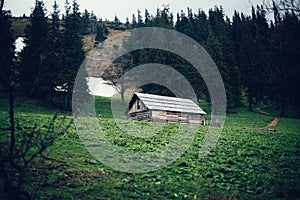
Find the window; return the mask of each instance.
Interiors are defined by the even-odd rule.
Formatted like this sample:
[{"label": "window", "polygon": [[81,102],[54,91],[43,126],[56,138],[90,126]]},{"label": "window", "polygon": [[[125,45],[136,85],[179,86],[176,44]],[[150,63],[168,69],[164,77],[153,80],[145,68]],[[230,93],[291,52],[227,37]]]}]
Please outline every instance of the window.
[{"label": "window", "polygon": [[140,100],[138,100],[137,103],[137,110],[140,110],[141,109]]}]

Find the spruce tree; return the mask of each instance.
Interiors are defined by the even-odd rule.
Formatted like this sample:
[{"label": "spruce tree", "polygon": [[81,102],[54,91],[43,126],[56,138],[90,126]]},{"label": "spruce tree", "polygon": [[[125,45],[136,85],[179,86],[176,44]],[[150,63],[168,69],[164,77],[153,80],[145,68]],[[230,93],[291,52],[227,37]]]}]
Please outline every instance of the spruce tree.
[{"label": "spruce tree", "polygon": [[132,28],[136,28],[137,24],[136,26],[137,22],[135,15],[133,13],[132,18]]},{"label": "spruce tree", "polygon": [[6,92],[11,89],[12,80],[15,78],[14,75],[13,64],[14,50],[15,50],[13,34],[11,30],[11,24],[9,21],[9,17],[11,17],[10,12],[2,10],[1,9],[0,16],[0,28],[1,26],[0,33],[0,72],[1,70],[0,79],[0,90],[2,89]]},{"label": "spruce tree", "polygon": [[88,10],[85,9],[84,14],[83,12],[82,20],[83,30],[82,34],[85,35],[91,34],[92,30],[91,25],[91,15],[88,11]]},{"label": "spruce tree", "polygon": [[47,18],[45,15],[45,10],[44,3],[39,0],[35,0],[35,7],[31,15],[30,21],[32,22],[27,26],[25,32],[26,32],[26,36],[24,41],[25,45],[24,49],[21,54],[22,61],[21,62],[21,69],[22,91],[27,94],[31,95],[36,98],[42,98],[43,91],[41,91],[41,81],[40,76],[45,59],[46,51],[46,44],[49,28],[48,30]]},{"label": "spruce tree", "polygon": [[298,87],[300,83],[300,73],[299,66],[298,62],[300,54],[299,50],[300,46],[300,41],[299,37],[300,31],[300,26],[299,19],[294,12],[285,12],[284,14],[280,14],[278,11],[277,5],[274,4],[274,9],[275,25],[271,28],[272,38],[271,36],[272,41],[271,45],[272,49],[271,62],[272,68],[270,71],[271,77],[269,93],[268,93],[271,100],[273,100],[278,106],[280,110],[280,116],[285,116],[287,108],[293,109],[298,118],[300,118],[300,96],[298,91]]},{"label": "spruce tree", "polygon": [[151,25],[150,22],[151,20],[150,15],[147,9],[145,9],[145,26],[150,26]]},{"label": "spruce tree", "polygon": [[137,23],[137,27],[143,27],[144,26],[143,21],[141,14],[141,12],[138,8],[137,13],[137,21],[138,19]]},{"label": "spruce tree", "polygon": [[257,74],[256,54],[257,54],[253,36],[251,33],[252,29],[252,25],[251,18],[246,16],[242,13],[241,15],[235,11],[231,28],[231,32],[234,46],[234,52],[235,58],[241,74],[241,83],[244,90],[243,92],[246,96],[248,104],[248,110],[253,111],[252,105],[253,105],[255,99],[259,99],[261,92],[259,86],[261,78],[260,78],[262,74],[258,73]]},{"label": "spruce tree", "polygon": [[106,30],[107,30],[105,26],[105,25],[100,22],[97,24],[97,26],[96,31],[97,29],[96,36],[95,40],[98,42],[103,42],[107,37],[105,29]]},{"label": "spruce tree", "polygon": [[45,58],[43,64],[41,76],[43,77],[41,81],[41,86],[43,89],[43,96],[49,101],[53,104],[55,104],[54,100],[57,94],[55,88],[61,84],[58,78],[60,74],[63,67],[62,62],[64,58],[62,56],[64,50],[63,47],[63,42],[61,26],[60,19],[60,14],[59,7],[56,1],[54,1],[53,9],[53,13],[51,15],[51,22],[48,27],[50,27],[47,39]]},{"label": "spruce tree", "polygon": [[[58,81],[60,86],[62,86],[61,96],[64,101],[63,102],[65,108],[70,109],[71,107],[71,98],[73,90],[73,87],[77,73],[85,57],[83,49],[81,30],[82,30],[82,20],[79,11],[79,6],[76,0],[73,0],[72,5],[72,13],[69,14],[67,10],[64,26],[63,39],[62,45],[64,48],[62,54],[63,61],[61,62],[62,68],[58,77]],[[87,84],[83,84],[81,90],[87,91],[88,89]]]},{"label": "spruce tree", "polygon": [[225,22],[222,7],[220,8],[215,7],[215,9],[209,11],[209,34],[208,39],[205,46],[215,62],[216,62],[224,82],[226,91],[228,108],[232,108],[237,107],[241,105],[241,98],[240,77],[240,73],[235,60],[233,50],[234,50],[231,36],[229,24]]}]

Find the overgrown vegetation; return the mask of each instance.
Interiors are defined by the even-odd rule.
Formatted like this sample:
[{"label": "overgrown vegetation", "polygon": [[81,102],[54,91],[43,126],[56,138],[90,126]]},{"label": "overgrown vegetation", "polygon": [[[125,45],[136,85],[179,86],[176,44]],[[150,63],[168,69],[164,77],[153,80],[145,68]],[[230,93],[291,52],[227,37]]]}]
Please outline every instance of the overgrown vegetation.
[{"label": "overgrown vegetation", "polygon": [[[192,146],[174,163],[160,170],[144,174],[130,174],[116,171],[105,166],[90,155],[79,138],[73,126],[50,147],[42,154],[46,159],[37,158],[27,170],[28,182],[27,189],[33,193],[35,199],[66,199],[70,198],[81,199],[130,199],[134,198],[143,199],[235,199],[294,199],[299,198],[299,191],[300,183],[299,176],[300,160],[299,156],[300,150],[299,144],[300,138],[299,132],[300,128],[299,120],[282,118],[276,128],[276,133],[257,129],[264,126],[274,118],[255,112],[250,112],[244,107],[232,114],[228,114],[225,126],[216,149],[203,159],[199,158],[199,152],[207,127],[200,126]],[[111,103],[109,98],[96,97],[96,112],[102,115],[99,122],[113,143],[123,148],[130,148],[140,151],[148,151],[158,146],[163,145],[176,130],[177,124],[168,124],[162,133],[154,137],[148,138],[147,142],[126,137],[126,133],[122,133],[115,123],[110,110]],[[34,125],[38,121],[45,122],[50,119],[53,113],[33,102],[28,102],[16,110],[16,117],[20,123],[29,126]],[[0,117],[2,122],[1,127],[7,126],[7,113],[1,109]],[[7,100],[2,98],[0,102],[1,108],[8,107]],[[1,135],[1,141],[4,141],[5,135]],[[143,122],[143,127],[148,124]]]}]

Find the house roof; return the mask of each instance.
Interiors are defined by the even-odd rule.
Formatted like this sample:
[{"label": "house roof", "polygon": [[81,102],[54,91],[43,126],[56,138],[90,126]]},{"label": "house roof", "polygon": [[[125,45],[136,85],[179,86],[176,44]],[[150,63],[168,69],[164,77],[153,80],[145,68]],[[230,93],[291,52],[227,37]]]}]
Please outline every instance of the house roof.
[{"label": "house roof", "polygon": [[191,100],[190,99],[186,99],[174,97],[170,97],[157,95],[141,93],[135,93],[135,94],[144,104],[149,110],[160,110],[178,112],[188,113],[199,114],[206,114],[200,107]]}]

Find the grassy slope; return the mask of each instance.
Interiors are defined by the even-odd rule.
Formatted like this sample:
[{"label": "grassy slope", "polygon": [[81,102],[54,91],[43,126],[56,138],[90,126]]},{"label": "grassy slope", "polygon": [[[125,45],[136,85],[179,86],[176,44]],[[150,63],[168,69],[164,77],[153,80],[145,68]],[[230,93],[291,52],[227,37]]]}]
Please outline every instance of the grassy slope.
[{"label": "grassy slope", "polygon": [[[300,137],[300,121],[295,119],[281,119],[275,132],[262,131],[256,129],[266,125],[273,118],[257,113],[252,113],[240,108],[237,113],[227,115],[225,127],[216,149],[203,159],[199,158],[198,153],[207,127],[200,127],[193,144],[182,157],[172,164],[160,170],[145,174],[130,174],[116,171],[105,166],[90,155],[84,147],[77,135],[74,126],[47,151],[49,159],[44,162],[37,161],[32,167],[30,178],[36,187],[35,198],[40,199],[48,199],[52,197],[56,199],[115,199],[129,199],[133,198],[144,199],[226,199],[234,198],[243,199],[292,199],[299,198],[300,177],[300,149],[299,145]],[[124,139],[120,140],[120,133],[115,125],[110,112],[110,98],[97,98],[96,111],[102,114],[100,122],[106,129],[115,144],[124,145]],[[38,119],[51,118],[53,113],[35,103],[26,103],[17,109],[16,115],[21,123],[32,124]],[[150,145],[142,145],[143,141],[133,140],[129,137],[125,137],[126,149],[136,145],[141,150],[146,150],[162,144],[177,126],[176,124],[169,124],[160,138],[150,138]],[[7,126],[7,111],[8,107],[6,98],[0,100],[0,115],[1,127]]]}]

